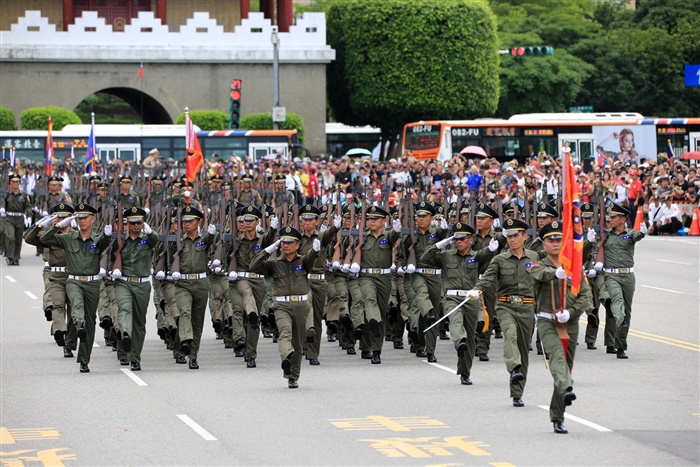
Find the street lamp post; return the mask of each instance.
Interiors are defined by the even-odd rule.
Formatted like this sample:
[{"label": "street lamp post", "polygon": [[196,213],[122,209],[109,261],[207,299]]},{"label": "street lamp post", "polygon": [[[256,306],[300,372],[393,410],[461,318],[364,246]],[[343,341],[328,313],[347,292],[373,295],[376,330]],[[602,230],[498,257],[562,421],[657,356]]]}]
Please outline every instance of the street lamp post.
[{"label": "street lamp post", "polygon": [[272,114],[273,120],[273,127],[275,130],[279,130],[279,123],[275,117],[275,110],[280,106],[279,87],[279,39],[277,26],[273,26],[272,29],[271,40],[273,47],[273,110]]}]

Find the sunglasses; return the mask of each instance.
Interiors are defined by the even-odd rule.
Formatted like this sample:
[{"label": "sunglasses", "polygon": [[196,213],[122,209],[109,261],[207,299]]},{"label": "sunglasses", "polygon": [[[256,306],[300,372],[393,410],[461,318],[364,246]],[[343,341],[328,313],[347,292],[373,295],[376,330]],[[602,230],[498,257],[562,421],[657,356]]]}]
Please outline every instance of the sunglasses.
[{"label": "sunglasses", "polygon": [[471,234],[470,236],[467,236],[458,238],[454,238],[455,243],[456,242],[465,241],[472,238]]}]

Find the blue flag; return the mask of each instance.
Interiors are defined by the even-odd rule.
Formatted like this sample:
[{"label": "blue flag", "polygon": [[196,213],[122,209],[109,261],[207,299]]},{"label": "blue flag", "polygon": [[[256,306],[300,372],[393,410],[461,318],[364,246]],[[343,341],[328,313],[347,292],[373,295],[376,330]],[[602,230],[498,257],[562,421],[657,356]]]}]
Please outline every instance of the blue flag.
[{"label": "blue flag", "polygon": [[96,171],[97,150],[94,132],[94,112],[92,116],[91,128],[85,160],[84,167],[85,165],[85,173]]}]

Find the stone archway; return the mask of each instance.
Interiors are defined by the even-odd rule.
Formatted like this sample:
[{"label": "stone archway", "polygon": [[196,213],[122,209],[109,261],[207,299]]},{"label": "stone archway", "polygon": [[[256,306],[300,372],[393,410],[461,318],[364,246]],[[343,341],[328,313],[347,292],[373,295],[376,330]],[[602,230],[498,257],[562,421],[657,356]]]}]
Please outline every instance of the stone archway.
[{"label": "stone archway", "polygon": [[143,124],[173,124],[172,118],[163,106],[153,97],[137,89],[124,87],[113,87],[99,90],[92,94],[102,93],[109,94],[119,98],[126,102],[141,118]]}]

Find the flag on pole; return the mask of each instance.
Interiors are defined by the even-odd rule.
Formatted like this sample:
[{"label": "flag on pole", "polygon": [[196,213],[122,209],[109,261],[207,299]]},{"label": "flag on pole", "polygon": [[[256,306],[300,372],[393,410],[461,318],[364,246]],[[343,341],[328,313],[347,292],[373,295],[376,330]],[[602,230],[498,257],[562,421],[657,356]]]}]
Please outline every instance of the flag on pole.
[{"label": "flag on pole", "polygon": [[675,157],[672,145],[670,139],[668,139],[668,144],[667,153],[669,161],[669,163],[672,167],[674,158]]},{"label": "flag on pole", "polygon": [[15,148],[14,146],[10,146],[9,148],[9,152],[10,168],[11,166],[14,170],[16,167]]},{"label": "flag on pole", "polygon": [[575,170],[571,161],[571,153],[567,151],[564,155],[563,168],[564,173],[563,182],[562,224],[563,242],[559,258],[567,277],[571,277],[571,291],[574,296],[578,295],[582,278],[583,254],[583,230],[582,226],[578,185],[576,181]]},{"label": "flag on pole", "polygon": [[597,152],[596,157],[596,164],[599,166],[603,166],[605,163],[605,154],[601,146],[596,149]]},{"label": "flag on pole", "polygon": [[187,110],[186,111],[186,176],[188,181],[193,182],[203,162],[203,154],[193,125],[191,119]]},{"label": "flag on pole", "polygon": [[52,131],[52,119],[50,115],[48,118],[48,131],[46,140],[45,163],[45,172],[47,176],[51,176],[52,174],[54,153]]},{"label": "flag on pole", "polygon": [[91,129],[89,138],[88,143],[84,165],[85,173],[90,173],[96,171],[97,151],[94,129],[95,122],[94,113],[91,113]]},{"label": "flag on pole", "polygon": [[138,73],[139,78],[142,78],[143,76],[143,63],[141,63],[139,68]]}]

